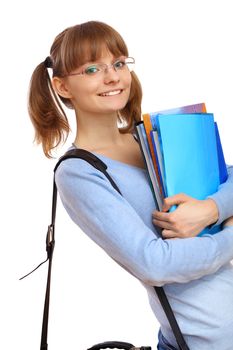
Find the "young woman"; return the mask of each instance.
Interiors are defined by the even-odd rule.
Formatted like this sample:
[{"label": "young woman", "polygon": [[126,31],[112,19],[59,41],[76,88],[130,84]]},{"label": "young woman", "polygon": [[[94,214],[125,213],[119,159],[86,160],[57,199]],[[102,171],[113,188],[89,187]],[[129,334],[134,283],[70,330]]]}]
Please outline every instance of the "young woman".
[{"label": "young woman", "polygon": [[[163,214],[154,210],[154,202],[139,146],[133,135],[133,122],[141,120],[141,87],[135,73],[130,69],[134,63],[121,36],[112,28],[104,23],[92,21],[68,28],[56,37],[46,60],[38,65],[32,76],[29,97],[29,113],[36,132],[36,140],[42,144],[45,155],[50,157],[52,149],[60,144],[69,131],[69,125],[60,100],[75,112],[77,123],[77,133],[72,148],[79,148],[87,150],[98,156],[108,166],[108,171],[120,189],[122,196],[114,189],[103,174],[81,159],[69,159],[61,164],[56,173],[56,181],[63,204],[72,219],[86,234],[100,246],[119,264],[142,282],[148,293],[150,305],[161,326],[158,349],[175,349],[177,345],[170,327],[152,286],[164,286],[165,290],[184,336],[191,350],[232,350],[233,312],[233,268],[230,262],[233,256],[233,169],[229,168],[229,176],[227,182],[221,186],[217,192],[205,200],[197,200],[182,194],[166,199]],[[222,230],[214,235],[195,236],[206,226],[223,223]],[[172,204],[178,204],[177,210],[172,213],[166,212]],[[155,224],[163,229],[163,240],[157,232]],[[52,79],[49,75],[48,68],[52,69]]]}]

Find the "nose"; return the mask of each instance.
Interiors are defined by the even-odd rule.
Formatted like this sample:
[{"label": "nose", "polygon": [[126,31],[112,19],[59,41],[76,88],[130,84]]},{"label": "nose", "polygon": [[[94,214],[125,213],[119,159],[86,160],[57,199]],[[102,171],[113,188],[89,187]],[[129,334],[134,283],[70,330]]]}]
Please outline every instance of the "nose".
[{"label": "nose", "polygon": [[115,83],[120,81],[118,80],[120,80],[118,71],[116,71],[113,65],[108,65],[110,66],[107,66],[104,72],[104,79],[105,83]]}]

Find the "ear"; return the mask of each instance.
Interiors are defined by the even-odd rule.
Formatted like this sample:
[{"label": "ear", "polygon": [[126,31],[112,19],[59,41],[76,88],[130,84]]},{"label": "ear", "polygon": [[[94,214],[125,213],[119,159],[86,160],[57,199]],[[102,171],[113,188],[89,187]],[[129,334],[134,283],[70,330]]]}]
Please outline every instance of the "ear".
[{"label": "ear", "polygon": [[62,97],[70,99],[72,96],[72,95],[69,90],[68,85],[65,80],[65,79],[57,77],[53,77],[52,80],[52,84],[53,88],[56,92],[56,93]]}]

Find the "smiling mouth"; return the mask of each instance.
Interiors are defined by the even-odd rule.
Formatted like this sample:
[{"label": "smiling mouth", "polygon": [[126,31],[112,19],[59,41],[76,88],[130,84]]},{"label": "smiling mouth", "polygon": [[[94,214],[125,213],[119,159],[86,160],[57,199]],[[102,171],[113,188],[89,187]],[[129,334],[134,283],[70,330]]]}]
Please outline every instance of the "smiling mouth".
[{"label": "smiling mouth", "polygon": [[118,95],[121,93],[122,93],[122,91],[124,90],[120,89],[118,90],[117,90],[106,92],[99,94],[99,96],[105,97],[109,96],[113,96]]}]

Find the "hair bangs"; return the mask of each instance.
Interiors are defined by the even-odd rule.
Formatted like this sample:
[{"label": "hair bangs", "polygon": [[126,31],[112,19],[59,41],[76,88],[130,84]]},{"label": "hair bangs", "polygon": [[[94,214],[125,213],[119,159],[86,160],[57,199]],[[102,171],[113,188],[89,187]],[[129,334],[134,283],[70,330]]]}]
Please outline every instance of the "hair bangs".
[{"label": "hair bangs", "polygon": [[106,52],[110,52],[114,57],[118,57],[122,55],[128,56],[128,50],[126,45],[120,34],[108,25],[101,22],[92,21],[72,27],[67,30],[63,39],[61,53],[62,74],[67,75],[79,67],[88,62],[93,62],[99,60]]}]

